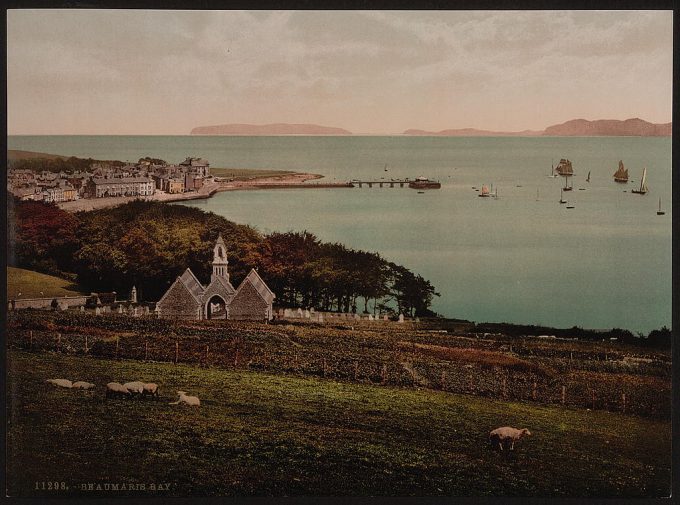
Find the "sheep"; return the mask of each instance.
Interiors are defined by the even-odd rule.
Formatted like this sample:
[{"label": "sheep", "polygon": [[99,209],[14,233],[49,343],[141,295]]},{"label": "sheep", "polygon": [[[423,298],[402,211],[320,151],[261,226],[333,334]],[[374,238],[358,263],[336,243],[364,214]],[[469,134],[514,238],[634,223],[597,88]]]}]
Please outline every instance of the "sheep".
[{"label": "sheep", "polygon": [[73,386],[72,382],[70,380],[64,379],[47,379],[46,382],[50,383],[56,386],[67,388],[72,388]]},{"label": "sheep", "polygon": [[525,428],[521,429],[518,429],[510,427],[502,427],[492,430],[489,434],[489,440],[494,447],[497,443],[499,448],[502,452],[504,446],[508,447],[509,452],[510,451],[514,450],[514,443],[519,440],[524,436],[530,436],[531,434],[529,430]]},{"label": "sheep", "polygon": [[143,383],[139,381],[135,381],[131,382],[128,382],[122,385],[125,388],[131,393],[134,395],[140,395],[143,393],[144,389],[144,383]]},{"label": "sheep", "polygon": [[154,383],[144,383],[143,388],[142,394],[146,396],[147,395],[154,397],[158,397],[159,396],[159,392],[158,385]]},{"label": "sheep", "polygon": [[86,390],[91,389],[95,387],[95,384],[90,383],[82,381],[77,381],[72,384],[72,388],[75,389],[81,389]]},{"label": "sheep", "polygon": [[181,403],[185,403],[191,406],[200,406],[200,401],[198,397],[194,396],[187,396],[186,392],[182,391],[177,391],[179,398],[176,402],[171,402],[168,404],[175,405]]},{"label": "sheep", "polygon": [[119,396],[127,397],[131,396],[131,392],[121,384],[117,382],[111,382],[106,385],[106,398],[112,397]]}]

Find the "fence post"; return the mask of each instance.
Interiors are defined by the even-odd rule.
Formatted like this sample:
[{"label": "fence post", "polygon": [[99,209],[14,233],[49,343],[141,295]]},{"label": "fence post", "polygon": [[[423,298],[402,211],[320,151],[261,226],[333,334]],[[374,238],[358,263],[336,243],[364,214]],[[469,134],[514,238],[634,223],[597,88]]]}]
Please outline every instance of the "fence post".
[{"label": "fence post", "polygon": [[444,371],[442,371],[441,378],[441,389],[444,390],[446,389],[446,372]]},{"label": "fence post", "polygon": [[537,383],[535,380],[533,384],[532,394],[532,398],[535,402],[537,399]]},{"label": "fence post", "polygon": [[148,340],[145,340],[145,356],[144,360],[147,361],[148,359]]},{"label": "fence post", "polygon": [[592,410],[595,410],[595,391],[593,388],[591,391],[591,398],[592,406]]},{"label": "fence post", "polygon": [[33,344],[33,332],[31,329],[29,333],[30,339],[30,347],[32,350]]},{"label": "fence post", "polygon": [[387,365],[385,364],[383,364],[382,370],[381,372],[382,384],[386,384],[385,383],[387,379]]},{"label": "fence post", "polygon": [[564,406],[565,403],[566,391],[566,386],[562,386],[561,402]]},{"label": "fence post", "polygon": [[354,364],[354,380],[357,380],[358,376],[358,361],[355,361]]},{"label": "fence post", "polygon": [[322,373],[323,377],[326,377],[326,369],[327,365],[326,358],[323,358],[322,367]]},{"label": "fence post", "polygon": [[115,355],[116,359],[119,359],[119,336],[116,337],[116,342]]},{"label": "fence post", "polygon": [[626,411],[626,394],[624,393],[622,393],[622,412],[625,413]]},{"label": "fence post", "polygon": [[205,366],[208,367],[209,353],[209,345],[206,345],[206,351]]},{"label": "fence post", "polygon": [[239,351],[238,347],[236,347],[234,359],[234,367],[237,367],[238,365],[239,355]]},{"label": "fence post", "polygon": [[175,358],[174,363],[176,364],[178,363],[179,351],[179,343],[178,339],[176,339],[175,348]]},{"label": "fence post", "polygon": [[298,371],[298,353],[299,352],[295,351],[294,358],[294,370]]},{"label": "fence post", "polygon": [[61,349],[61,333],[57,333],[57,345],[59,349],[60,351]]},{"label": "fence post", "polygon": [[85,338],[85,353],[88,353],[89,349],[88,344],[88,336],[86,333]]},{"label": "fence post", "polygon": [[572,363],[573,359],[573,353],[574,352],[570,351],[570,359],[569,357],[570,364]]}]

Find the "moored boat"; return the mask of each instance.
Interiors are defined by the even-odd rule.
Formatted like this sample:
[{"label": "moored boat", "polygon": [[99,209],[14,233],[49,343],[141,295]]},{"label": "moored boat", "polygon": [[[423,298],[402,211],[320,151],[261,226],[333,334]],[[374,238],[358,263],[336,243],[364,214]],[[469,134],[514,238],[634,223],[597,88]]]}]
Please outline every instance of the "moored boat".
[{"label": "moored boat", "polygon": [[631,193],[640,194],[645,194],[649,191],[648,190],[646,183],[646,179],[647,171],[646,166],[643,170],[642,178],[640,182],[640,188],[631,190]]},{"label": "moored boat", "polygon": [[488,186],[486,185],[482,185],[481,190],[478,196],[479,197],[491,197],[492,195]]},{"label": "moored boat", "polygon": [[413,181],[408,183],[409,188],[418,189],[438,189],[442,187],[439,181],[434,181],[429,179],[425,177],[418,177]]}]

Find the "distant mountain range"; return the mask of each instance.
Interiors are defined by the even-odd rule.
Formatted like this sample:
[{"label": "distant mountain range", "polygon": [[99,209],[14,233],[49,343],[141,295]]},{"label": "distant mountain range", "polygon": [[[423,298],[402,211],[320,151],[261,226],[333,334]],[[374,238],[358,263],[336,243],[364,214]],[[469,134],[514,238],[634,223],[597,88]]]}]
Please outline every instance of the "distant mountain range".
[{"label": "distant mountain range", "polygon": [[199,126],[191,130],[191,135],[246,135],[250,136],[263,135],[352,135],[352,132],[341,128],[329,127],[311,124],[295,124],[277,123],[275,124],[256,125],[248,124],[229,124],[209,126]]},{"label": "distant mountain range", "polygon": [[[471,137],[504,136],[654,136],[672,136],[672,123],[658,124],[650,123],[638,118],[624,120],[599,120],[591,121],[583,119],[571,120],[561,124],[549,126],[543,130],[527,130],[515,132],[506,132],[483,130],[471,128],[441,130],[437,132],[415,129],[408,129],[402,133],[408,136],[448,136]],[[274,123],[261,125],[245,124],[230,124],[194,127],[191,131],[191,135],[242,135],[246,136],[273,135],[353,135],[350,131],[340,128],[309,124]]]},{"label": "distant mountain range", "polygon": [[576,119],[557,125],[550,126],[542,131],[527,130],[519,132],[500,132],[474,129],[470,128],[460,129],[449,129],[436,132],[432,132],[421,130],[407,130],[403,132],[404,135],[439,136],[672,136],[672,123],[658,124],[650,123],[638,118],[623,120],[599,120],[591,121],[583,119]]}]

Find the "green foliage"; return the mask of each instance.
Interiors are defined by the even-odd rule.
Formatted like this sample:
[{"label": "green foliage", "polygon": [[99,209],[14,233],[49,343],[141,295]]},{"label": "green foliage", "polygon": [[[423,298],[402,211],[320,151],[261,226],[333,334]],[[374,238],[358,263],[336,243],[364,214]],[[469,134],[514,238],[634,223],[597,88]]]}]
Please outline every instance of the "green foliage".
[{"label": "green foliage", "polygon": [[158,300],[177,276],[189,267],[202,282],[208,282],[212,269],[213,247],[218,234],[223,235],[228,251],[230,276],[234,285],[238,283],[255,267],[277,296],[278,304],[311,307],[324,310],[356,311],[358,300],[363,299],[364,311],[368,312],[369,302],[388,310],[396,308],[408,315],[432,315],[429,309],[433,296],[439,296],[429,282],[406,268],[386,261],[379,254],[351,249],[339,243],[323,243],[310,232],[273,233],[265,237],[250,227],[236,224],[220,216],[193,208],[138,200],[114,208],[69,214],[55,206],[34,202],[16,202],[16,264],[48,272],[68,271],[77,273],[79,282],[92,291],[116,291],[124,294],[135,284],[140,300]]},{"label": "green foliage", "polygon": [[[91,158],[84,159],[71,156],[67,159],[59,158],[50,159],[46,158],[38,158],[18,159],[10,160],[9,164],[9,168],[14,169],[27,169],[36,172],[42,172],[44,171],[57,173],[62,172],[70,174],[76,172],[81,172],[88,171],[93,163],[102,162]],[[120,161],[106,161],[105,163],[115,166],[122,166],[125,164]]]}]

